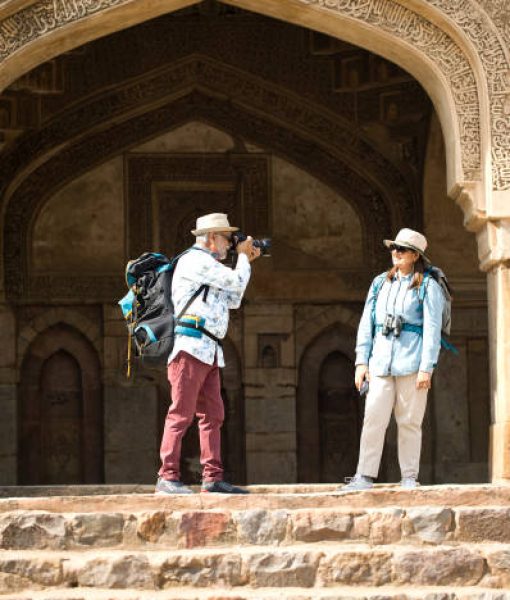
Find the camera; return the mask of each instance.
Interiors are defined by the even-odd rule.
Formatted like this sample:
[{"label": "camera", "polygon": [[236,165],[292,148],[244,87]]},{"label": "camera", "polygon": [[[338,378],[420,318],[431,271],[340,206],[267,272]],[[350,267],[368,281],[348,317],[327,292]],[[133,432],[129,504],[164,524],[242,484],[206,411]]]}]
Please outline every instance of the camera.
[{"label": "camera", "polygon": [[[261,239],[252,239],[253,247],[260,248],[261,256],[270,257],[271,243],[271,239],[267,238]],[[244,233],[239,231],[234,233],[233,233],[231,238],[232,242],[231,247],[231,252],[235,252],[238,244],[246,240],[248,236]]]}]

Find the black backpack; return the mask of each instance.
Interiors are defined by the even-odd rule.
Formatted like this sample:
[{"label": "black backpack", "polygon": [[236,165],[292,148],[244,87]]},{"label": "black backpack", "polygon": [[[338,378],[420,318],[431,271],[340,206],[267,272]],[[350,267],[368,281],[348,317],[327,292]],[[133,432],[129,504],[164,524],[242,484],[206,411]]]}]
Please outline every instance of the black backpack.
[{"label": "black backpack", "polygon": [[171,292],[174,271],[179,258],[190,250],[186,251],[172,259],[158,253],[146,252],[136,259],[129,261],[126,267],[126,281],[130,291],[118,302],[127,322],[128,334],[128,355],[127,376],[130,377],[133,360],[137,364],[148,369],[160,369],[165,366],[174,344],[174,326],[191,304],[208,286],[203,285],[193,294],[179,315],[175,318]]}]

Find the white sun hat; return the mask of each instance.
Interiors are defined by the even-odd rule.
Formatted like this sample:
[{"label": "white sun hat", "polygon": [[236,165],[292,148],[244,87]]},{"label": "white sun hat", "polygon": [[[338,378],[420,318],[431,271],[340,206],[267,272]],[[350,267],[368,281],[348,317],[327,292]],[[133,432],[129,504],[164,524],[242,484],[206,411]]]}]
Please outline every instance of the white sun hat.
[{"label": "white sun hat", "polygon": [[240,228],[230,226],[227,215],[223,213],[211,213],[198,218],[196,222],[196,229],[190,232],[195,236],[200,236],[207,233],[222,232],[231,232],[238,231]]},{"label": "white sun hat", "polygon": [[395,240],[384,240],[383,243],[388,249],[391,245],[395,245],[409,248],[419,253],[427,263],[431,263],[430,259],[424,254],[427,247],[427,241],[424,235],[418,232],[408,228],[403,228],[398,233]]}]

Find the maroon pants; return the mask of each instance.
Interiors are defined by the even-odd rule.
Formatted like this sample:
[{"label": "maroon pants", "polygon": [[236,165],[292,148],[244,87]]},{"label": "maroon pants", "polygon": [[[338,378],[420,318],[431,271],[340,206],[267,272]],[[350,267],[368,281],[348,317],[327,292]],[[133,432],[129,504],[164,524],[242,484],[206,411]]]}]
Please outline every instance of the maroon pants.
[{"label": "maroon pants", "polygon": [[168,378],[171,385],[172,402],[166,418],[160,453],[162,464],[159,474],[162,478],[169,480],[180,480],[180,465],[182,438],[196,414],[199,420],[199,432],[201,453],[200,462],[203,468],[203,481],[218,481],[223,479],[223,468],[221,458],[221,429],[224,419],[224,408],[221,393],[219,368],[216,361],[211,366],[184,352],[179,352],[175,358],[168,366]]}]

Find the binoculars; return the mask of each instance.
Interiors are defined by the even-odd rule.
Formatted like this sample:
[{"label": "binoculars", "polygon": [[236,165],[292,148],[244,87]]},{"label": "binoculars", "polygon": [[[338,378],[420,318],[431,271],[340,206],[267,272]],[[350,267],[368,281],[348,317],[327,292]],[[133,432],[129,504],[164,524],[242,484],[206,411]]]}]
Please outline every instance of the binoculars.
[{"label": "binoculars", "polygon": [[402,330],[403,320],[401,316],[395,315],[387,314],[384,319],[381,332],[383,336],[388,336],[390,332],[393,332],[394,336],[399,337]]}]

